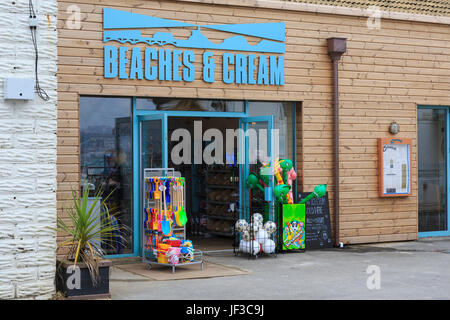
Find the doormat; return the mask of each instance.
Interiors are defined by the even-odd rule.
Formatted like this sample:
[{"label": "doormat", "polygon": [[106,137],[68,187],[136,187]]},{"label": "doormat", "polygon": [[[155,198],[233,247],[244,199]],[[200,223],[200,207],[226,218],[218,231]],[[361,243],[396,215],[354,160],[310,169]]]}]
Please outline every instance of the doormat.
[{"label": "doormat", "polygon": [[176,267],[175,273],[172,273],[172,267],[160,265],[152,265],[150,270],[147,269],[147,264],[142,263],[119,265],[115,265],[116,268],[157,281],[178,280],[219,277],[243,275],[247,275],[251,272],[232,266],[220,265],[205,261],[204,263],[203,270],[201,270],[200,264],[189,265]]}]

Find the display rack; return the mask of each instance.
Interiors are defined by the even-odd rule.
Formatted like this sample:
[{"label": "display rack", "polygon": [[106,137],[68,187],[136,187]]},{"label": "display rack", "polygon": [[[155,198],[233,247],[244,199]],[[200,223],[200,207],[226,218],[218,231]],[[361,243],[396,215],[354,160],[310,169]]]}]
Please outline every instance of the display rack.
[{"label": "display rack", "polygon": [[[276,258],[279,251],[277,247],[278,240],[279,236],[278,231],[271,234],[268,238],[274,242],[275,246],[275,250],[271,253],[257,252],[255,252],[252,246],[248,252],[244,252],[240,250],[240,242],[242,239],[242,232],[235,232],[234,236],[233,247],[233,251],[235,256],[246,256],[249,258],[253,258],[255,259],[262,256],[268,256]],[[248,223],[248,232],[250,235],[254,235],[253,222],[254,222],[253,218],[253,214],[258,213],[263,213],[265,209],[264,207],[249,207],[245,209],[249,216],[245,219]],[[251,236],[251,240],[258,240],[253,236]],[[270,221],[274,221],[269,219],[264,221],[265,222]],[[274,222],[278,224],[276,217]]]},{"label": "display rack", "polygon": [[176,273],[176,267],[181,267],[189,265],[200,264],[200,265],[202,272],[204,268],[203,255],[202,251],[198,250],[194,250],[194,260],[190,262],[178,263],[180,264],[160,263],[158,262],[153,260],[149,260],[145,261],[147,265],[146,266],[147,271],[152,269],[152,265],[157,265],[170,266],[172,269],[172,273]]},{"label": "display rack", "polygon": [[[238,197],[239,191],[238,179],[239,175],[235,171],[239,167],[223,168],[219,168],[217,166],[210,166],[206,169],[205,186],[207,197],[206,201],[207,207],[208,227],[208,232],[214,235],[229,237],[234,237],[233,224],[239,215]],[[222,231],[211,229],[214,228],[222,228]],[[230,231],[224,231],[224,228]]]},{"label": "display rack", "polygon": [[[175,172],[173,168],[149,168],[144,169],[142,193],[142,206],[143,210],[142,221],[143,248],[142,257],[142,261],[147,265],[147,269],[151,269],[151,265],[162,265],[172,267],[172,273],[175,273],[176,267],[196,264],[200,264],[203,271],[203,253],[199,250],[192,250],[192,260],[178,263],[163,263],[158,261],[158,246],[166,236],[160,231],[150,227],[155,218],[149,218],[147,210],[155,210],[162,200],[152,196],[148,187],[151,181],[156,181],[153,179],[164,179],[181,178],[180,172]],[[186,240],[186,225],[180,226],[170,223],[171,231],[171,235],[181,240]],[[164,197],[163,201],[168,200],[165,196],[167,191],[170,195],[170,199],[169,204],[172,204],[175,187],[170,183],[171,187],[159,197]],[[184,208],[185,190],[182,187],[182,205]],[[165,204],[164,214],[167,214],[167,202]]]}]

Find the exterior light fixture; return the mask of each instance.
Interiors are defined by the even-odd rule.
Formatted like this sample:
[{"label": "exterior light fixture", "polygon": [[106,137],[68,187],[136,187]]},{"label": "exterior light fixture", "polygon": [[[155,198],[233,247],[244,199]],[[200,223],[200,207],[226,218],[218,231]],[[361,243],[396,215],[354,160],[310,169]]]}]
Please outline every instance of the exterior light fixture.
[{"label": "exterior light fixture", "polygon": [[389,128],[389,132],[392,134],[396,134],[400,132],[400,127],[398,123],[394,121],[394,122],[391,123]]}]

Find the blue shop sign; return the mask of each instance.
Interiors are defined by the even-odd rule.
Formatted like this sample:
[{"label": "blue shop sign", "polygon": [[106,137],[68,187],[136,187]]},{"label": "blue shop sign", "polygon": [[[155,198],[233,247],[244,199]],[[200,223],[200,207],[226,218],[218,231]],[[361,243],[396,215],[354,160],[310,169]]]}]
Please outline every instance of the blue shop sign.
[{"label": "blue shop sign", "polygon": [[[132,44],[145,43],[150,46],[160,46],[147,48],[120,46],[109,44],[104,46],[104,77],[109,78],[192,82],[195,78],[195,54],[191,49],[202,49],[252,52],[251,54],[226,52],[222,54],[222,65],[216,65],[214,53],[210,51],[205,51],[202,56],[202,75],[205,82],[214,83],[217,68],[222,68],[222,81],[227,84],[274,85],[284,85],[285,23],[265,23],[221,25],[196,25],[108,8],[103,8],[103,42],[117,42],[123,44]],[[182,27],[194,27],[191,36],[187,39],[177,39],[169,32],[157,32],[151,37],[143,37],[139,28],[179,28]],[[202,28],[221,31],[236,34],[217,44],[212,42],[202,34]],[[253,45],[249,44],[243,35],[261,38],[261,41]],[[171,45],[177,48],[187,48],[188,50],[162,48],[166,45]],[[129,73],[125,70],[129,64]]]}]

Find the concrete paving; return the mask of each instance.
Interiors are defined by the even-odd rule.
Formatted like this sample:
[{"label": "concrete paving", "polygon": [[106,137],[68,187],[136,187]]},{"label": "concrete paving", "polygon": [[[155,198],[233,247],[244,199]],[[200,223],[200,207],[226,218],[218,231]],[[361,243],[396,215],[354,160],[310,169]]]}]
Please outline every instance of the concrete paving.
[{"label": "concrete paving", "polygon": [[[267,300],[288,299],[450,299],[450,237],[421,239],[417,241],[362,245],[350,245],[340,249],[312,250],[299,253],[278,254],[276,258],[264,256],[257,259],[250,259],[244,256],[235,256],[231,253],[206,255],[206,261],[227,265],[233,265],[252,272],[248,275],[190,280],[156,281],[113,268],[110,284],[112,299],[167,299],[182,300],[186,299],[201,300],[217,299],[222,300],[262,299]],[[376,278],[379,269],[380,278]]]}]

